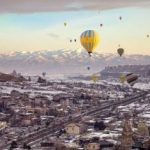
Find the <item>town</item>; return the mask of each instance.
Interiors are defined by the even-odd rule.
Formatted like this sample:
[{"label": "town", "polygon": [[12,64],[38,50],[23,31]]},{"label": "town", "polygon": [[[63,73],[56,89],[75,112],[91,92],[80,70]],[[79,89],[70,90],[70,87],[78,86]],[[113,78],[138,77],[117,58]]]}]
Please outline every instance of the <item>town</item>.
[{"label": "town", "polygon": [[150,0],[0,0],[0,150],[150,150]]},{"label": "town", "polygon": [[[141,149],[150,150],[150,137],[149,133],[150,125],[150,90],[143,90],[119,84],[112,84],[103,80],[97,83],[93,83],[92,81],[68,80],[48,81],[42,77],[26,77],[21,76],[14,71],[11,75],[7,75],[1,74],[2,79],[0,87],[1,87],[0,100],[0,149],[23,149],[46,150],[44,149],[53,150],[75,150],[79,149],[92,150],[122,150]],[[6,82],[2,82],[6,78],[11,80]]]}]

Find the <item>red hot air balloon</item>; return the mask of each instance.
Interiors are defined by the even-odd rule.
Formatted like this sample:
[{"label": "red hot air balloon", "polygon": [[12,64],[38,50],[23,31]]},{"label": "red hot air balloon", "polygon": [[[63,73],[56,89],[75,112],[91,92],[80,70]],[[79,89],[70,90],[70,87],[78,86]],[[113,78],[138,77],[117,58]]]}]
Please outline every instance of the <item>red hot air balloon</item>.
[{"label": "red hot air balloon", "polygon": [[138,75],[132,74],[134,73],[130,73],[126,75],[126,79],[127,83],[131,85],[132,86],[135,84],[138,79]]}]

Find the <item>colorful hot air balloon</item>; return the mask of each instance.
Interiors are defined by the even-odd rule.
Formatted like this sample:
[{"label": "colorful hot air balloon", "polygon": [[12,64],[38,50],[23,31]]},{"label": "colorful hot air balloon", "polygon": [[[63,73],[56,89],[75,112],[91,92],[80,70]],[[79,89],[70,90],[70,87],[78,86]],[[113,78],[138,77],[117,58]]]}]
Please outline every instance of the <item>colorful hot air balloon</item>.
[{"label": "colorful hot air balloon", "polygon": [[131,85],[132,87],[138,79],[138,76],[132,73],[131,73],[126,75],[126,79],[127,83]]},{"label": "colorful hot air balloon", "polygon": [[120,56],[122,56],[124,52],[124,49],[123,48],[119,48],[117,51]]},{"label": "colorful hot air balloon", "polygon": [[98,33],[96,31],[92,30],[89,30],[85,31],[81,34],[80,41],[82,45],[86,50],[89,54],[90,56],[92,52],[93,54],[93,52],[96,48],[100,42],[100,37]]}]

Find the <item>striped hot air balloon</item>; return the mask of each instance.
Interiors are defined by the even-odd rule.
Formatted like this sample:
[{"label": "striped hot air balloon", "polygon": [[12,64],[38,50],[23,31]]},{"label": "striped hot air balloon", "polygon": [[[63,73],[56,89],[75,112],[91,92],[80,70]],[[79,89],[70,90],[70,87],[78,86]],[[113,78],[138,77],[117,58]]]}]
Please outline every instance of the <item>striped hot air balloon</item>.
[{"label": "striped hot air balloon", "polygon": [[138,79],[138,76],[132,73],[131,73],[126,75],[126,79],[127,83],[131,85],[132,87]]},{"label": "striped hot air balloon", "polygon": [[85,31],[81,34],[80,39],[80,41],[82,45],[86,50],[89,54],[90,55],[96,48],[100,42],[100,37],[98,33],[96,31],[92,30],[88,30],[86,31]]}]

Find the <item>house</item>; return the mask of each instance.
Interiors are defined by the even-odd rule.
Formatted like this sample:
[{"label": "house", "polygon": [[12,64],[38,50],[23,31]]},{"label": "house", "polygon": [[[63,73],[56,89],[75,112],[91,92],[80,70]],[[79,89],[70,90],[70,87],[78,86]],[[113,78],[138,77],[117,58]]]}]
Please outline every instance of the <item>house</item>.
[{"label": "house", "polygon": [[2,134],[7,126],[7,123],[5,122],[0,122],[0,134]]},{"label": "house", "polygon": [[66,149],[64,150],[76,150],[80,147],[75,143],[66,143],[65,146]]},{"label": "house", "polygon": [[109,150],[113,150],[114,148],[114,144],[110,142],[105,140],[101,140],[101,141],[90,143],[89,142],[86,146],[85,144],[85,150],[105,150],[105,149]]},{"label": "house", "polygon": [[148,150],[150,149],[150,138],[147,138],[147,139],[143,141],[143,148],[147,149]]},{"label": "house", "polygon": [[72,135],[78,135],[83,133],[87,130],[86,129],[85,125],[77,123],[71,123],[67,125],[65,129],[67,134]]},{"label": "house", "polygon": [[34,119],[34,115],[31,113],[24,113],[20,114],[21,127],[22,126],[31,126],[33,124],[32,119],[33,117]]},{"label": "house", "polygon": [[133,146],[133,148],[136,148],[145,150],[149,150],[150,148],[150,138],[149,137],[145,138],[141,137],[142,138],[135,139]]},{"label": "house", "polygon": [[86,145],[85,148],[87,150],[99,150],[100,148],[100,144],[98,143],[90,143]]},{"label": "house", "polygon": [[100,146],[100,150],[113,150],[114,148],[114,144],[111,142],[104,140],[100,141],[99,142]]}]

